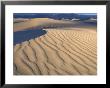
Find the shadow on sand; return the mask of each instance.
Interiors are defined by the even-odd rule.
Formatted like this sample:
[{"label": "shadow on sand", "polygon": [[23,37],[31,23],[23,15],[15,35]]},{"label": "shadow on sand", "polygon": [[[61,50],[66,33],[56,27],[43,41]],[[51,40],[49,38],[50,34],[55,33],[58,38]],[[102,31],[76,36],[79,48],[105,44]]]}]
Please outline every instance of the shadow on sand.
[{"label": "shadow on sand", "polygon": [[14,32],[14,45],[21,43],[25,41],[29,41],[28,40],[36,38],[45,34],[46,34],[46,31],[41,29],[33,29],[35,30],[31,29],[29,29],[27,30]]}]

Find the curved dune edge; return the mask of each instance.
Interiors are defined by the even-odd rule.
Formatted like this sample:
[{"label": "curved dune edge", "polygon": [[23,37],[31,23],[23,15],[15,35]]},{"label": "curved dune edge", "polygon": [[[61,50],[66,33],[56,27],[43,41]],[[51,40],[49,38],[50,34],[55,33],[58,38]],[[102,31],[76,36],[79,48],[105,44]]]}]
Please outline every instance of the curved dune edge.
[{"label": "curved dune edge", "polygon": [[60,30],[56,29],[58,30],[48,30],[47,34],[44,35],[38,38],[32,39],[28,41],[26,41],[21,44],[16,44],[18,45],[14,46],[14,75],[96,75],[97,73],[97,34],[95,30],[90,30],[88,29],[84,30],[79,29],[75,30]]}]

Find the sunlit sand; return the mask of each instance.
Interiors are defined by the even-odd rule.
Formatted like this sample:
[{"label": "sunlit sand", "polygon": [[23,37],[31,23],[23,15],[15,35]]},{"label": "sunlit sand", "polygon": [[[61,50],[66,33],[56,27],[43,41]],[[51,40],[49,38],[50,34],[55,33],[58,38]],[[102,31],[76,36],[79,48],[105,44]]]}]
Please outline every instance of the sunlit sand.
[{"label": "sunlit sand", "polygon": [[[87,28],[74,28],[70,27],[72,28],[65,28],[47,29],[43,29],[47,31],[47,33],[46,34],[41,36],[37,38],[31,39],[29,41],[25,41],[19,44],[16,44],[14,47],[14,74],[17,75],[96,75],[97,73],[97,34],[96,30]],[[23,29],[35,26],[36,26],[33,21],[31,24],[31,21],[26,21],[26,22],[22,24],[18,24],[14,25],[14,31],[23,30]],[[38,20],[40,21],[37,25],[39,25],[44,24],[41,22],[43,20]],[[23,26],[23,25],[27,25],[28,26]],[[48,21],[51,22],[51,21],[52,20]],[[35,22],[36,24],[36,19]]]}]

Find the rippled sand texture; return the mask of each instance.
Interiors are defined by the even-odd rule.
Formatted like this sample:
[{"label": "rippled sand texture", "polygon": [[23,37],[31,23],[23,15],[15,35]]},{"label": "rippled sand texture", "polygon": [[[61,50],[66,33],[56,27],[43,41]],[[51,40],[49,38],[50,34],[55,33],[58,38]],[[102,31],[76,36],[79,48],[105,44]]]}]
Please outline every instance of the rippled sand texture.
[{"label": "rippled sand texture", "polygon": [[96,75],[97,73],[97,45],[97,37],[96,30],[84,29],[65,30],[61,29],[63,30],[56,29],[58,30],[46,30],[48,31],[47,34],[44,35],[38,38],[32,39],[21,44],[16,44],[18,45],[14,46],[14,74],[17,75],[19,74],[24,75]]}]

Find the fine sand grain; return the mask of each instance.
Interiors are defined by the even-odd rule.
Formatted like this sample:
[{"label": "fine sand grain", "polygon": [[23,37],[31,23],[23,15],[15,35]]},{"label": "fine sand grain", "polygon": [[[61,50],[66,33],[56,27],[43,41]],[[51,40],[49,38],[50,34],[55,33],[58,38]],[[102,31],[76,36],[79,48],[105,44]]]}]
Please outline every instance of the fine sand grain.
[{"label": "fine sand grain", "polygon": [[37,38],[26,41],[20,44],[16,44],[14,47],[14,75],[55,75],[96,75],[97,73],[97,33],[95,30],[85,29],[71,29],[73,28],[65,30],[63,29],[50,30],[46,30],[47,32],[48,33],[44,35]]}]

